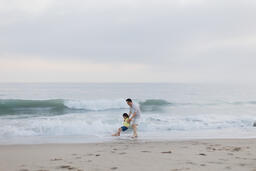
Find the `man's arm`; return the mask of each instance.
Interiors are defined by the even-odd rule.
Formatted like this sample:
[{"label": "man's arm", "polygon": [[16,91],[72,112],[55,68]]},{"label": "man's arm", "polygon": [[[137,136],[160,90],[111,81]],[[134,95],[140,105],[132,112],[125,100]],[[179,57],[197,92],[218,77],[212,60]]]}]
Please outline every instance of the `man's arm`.
[{"label": "man's arm", "polygon": [[129,118],[129,122],[130,121],[136,116],[136,112],[133,113],[131,118]]},{"label": "man's arm", "polygon": [[132,113],[131,108],[130,108],[128,116],[129,116],[129,118]]}]

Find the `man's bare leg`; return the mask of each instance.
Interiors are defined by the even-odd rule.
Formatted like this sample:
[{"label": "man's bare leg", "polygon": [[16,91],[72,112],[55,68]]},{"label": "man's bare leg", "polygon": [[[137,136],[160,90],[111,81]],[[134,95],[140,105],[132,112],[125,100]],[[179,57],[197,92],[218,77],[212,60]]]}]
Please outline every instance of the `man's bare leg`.
[{"label": "man's bare leg", "polygon": [[137,132],[137,124],[133,124],[132,126],[133,130],[133,137],[131,138],[137,138],[138,137]]}]

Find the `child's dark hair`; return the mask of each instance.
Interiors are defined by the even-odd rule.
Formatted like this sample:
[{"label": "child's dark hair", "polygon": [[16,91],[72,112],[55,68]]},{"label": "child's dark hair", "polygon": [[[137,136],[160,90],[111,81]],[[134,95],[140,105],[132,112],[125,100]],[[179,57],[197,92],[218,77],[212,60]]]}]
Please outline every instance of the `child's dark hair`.
[{"label": "child's dark hair", "polygon": [[129,115],[127,113],[123,113],[123,117],[128,118],[129,118]]}]

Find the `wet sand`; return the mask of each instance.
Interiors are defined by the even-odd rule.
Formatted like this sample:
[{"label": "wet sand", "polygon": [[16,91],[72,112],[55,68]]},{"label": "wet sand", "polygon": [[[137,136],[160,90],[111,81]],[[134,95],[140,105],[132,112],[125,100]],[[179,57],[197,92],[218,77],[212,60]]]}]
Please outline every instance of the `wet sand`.
[{"label": "wet sand", "polygon": [[129,171],[133,170],[144,171],[212,171],[220,170],[227,171],[256,171],[256,139],[214,139],[210,140],[176,141],[167,141],[155,142],[135,140],[122,140],[113,142],[103,143],[73,144],[48,144],[26,145],[0,145],[0,171],[50,171],[54,170],[89,171],[114,170]]}]

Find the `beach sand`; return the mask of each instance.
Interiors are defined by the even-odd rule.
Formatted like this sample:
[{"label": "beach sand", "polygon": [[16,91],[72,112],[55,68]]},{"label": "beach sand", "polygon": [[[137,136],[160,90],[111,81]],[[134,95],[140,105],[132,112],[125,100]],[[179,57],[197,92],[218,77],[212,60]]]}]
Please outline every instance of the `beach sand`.
[{"label": "beach sand", "polygon": [[176,141],[168,141],[154,142],[138,140],[116,140],[115,142],[99,143],[77,144],[48,144],[26,145],[0,145],[0,171],[45,171],[60,170],[89,171],[114,170],[129,171],[133,170],[144,171],[214,171],[218,170],[247,171],[256,171],[256,139],[214,139],[210,140]]}]

